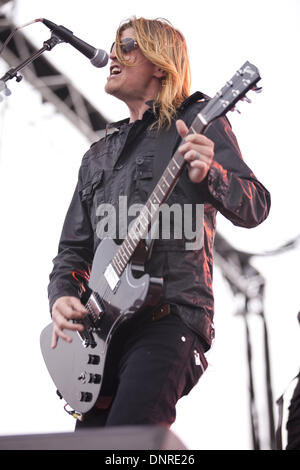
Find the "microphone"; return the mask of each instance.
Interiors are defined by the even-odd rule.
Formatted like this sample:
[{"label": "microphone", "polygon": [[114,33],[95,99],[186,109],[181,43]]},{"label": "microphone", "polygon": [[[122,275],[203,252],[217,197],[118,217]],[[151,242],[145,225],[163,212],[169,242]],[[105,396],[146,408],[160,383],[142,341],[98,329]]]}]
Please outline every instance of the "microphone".
[{"label": "microphone", "polygon": [[61,39],[70,44],[80,52],[90,59],[90,62],[96,67],[104,67],[108,62],[108,54],[103,50],[97,49],[75,36],[73,32],[61,25],[58,25],[44,18],[41,18],[41,21],[57,36]]}]

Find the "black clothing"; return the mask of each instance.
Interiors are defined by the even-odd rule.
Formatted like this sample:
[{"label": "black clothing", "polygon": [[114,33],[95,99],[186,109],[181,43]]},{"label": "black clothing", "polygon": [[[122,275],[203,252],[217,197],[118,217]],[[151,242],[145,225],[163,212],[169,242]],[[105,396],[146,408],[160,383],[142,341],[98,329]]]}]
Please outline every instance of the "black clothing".
[{"label": "black clothing", "polygon": [[119,386],[111,406],[107,409],[94,407],[91,411],[85,414],[83,421],[76,421],[76,431],[86,428],[108,426],[158,424],[170,426],[176,419],[176,403],[182,396],[187,395],[197,382],[207,367],[207,362],[203,352],[203,346],[200,341],[198,335],[188,328],[177,315],[171,314],[157,321],[152,321],[151,316],[137,317],[129,322],[122,324],[120,328],[128,328],[122,334],[127,338],[119,365],[118,376]]},{"label": "black clothing", "polygon": [[[201,244],[197,247],[187,245],[193,241],[185,231],[180,239],[155,239],[151,258],[146,269],[153,277],[164,277],[164,285],[162,303],[170,303],[186,325],[197,333],[206,342],[206,350],[210,347],[214,332],[213,325],[212,254],[216,222],[216,212],[220,212],[235,225],[250,228],[258,225],[267,217],[270,206],[270,195],[243,161],[236,139],[226,118],[220,118],[210,125],[205,134],[215,143],[215,157],[205,180],[200,183],[191,183],[187,171],[183,172],[167,203],[170,207],[175,203],[183,215],[187,205],[193,204],[192,233],[196,229],[201,232]],[[76,189],[66,217],[53,270],[50,276],[49,293],[50,309],[57,298],[64,295],[79,296],[79,285],[73,273],[88,272],[96,249],[103,234],[99,209],[104,204],[111,204],[116,210],[117,224],[124,200],[119,196],[127,196],[127,207],[131,208],[133,204],[144,204],[165,169],[181,140],[173,121],[171,128],[158,131],[149,128],[155,118],[154,110],[148,109],[142,119],[130,124],[127,119],[115,125],[116,129],[93,145],[83,157]],[[205,104],[202,93],[197,92],[184,102],[178,110],[178,118],[183,119],[188,127]],[[124,227],[120,222],[116,231],[116,238],[122,239]],[[197,225],[197,216],[203,217],[201,226]]]}]

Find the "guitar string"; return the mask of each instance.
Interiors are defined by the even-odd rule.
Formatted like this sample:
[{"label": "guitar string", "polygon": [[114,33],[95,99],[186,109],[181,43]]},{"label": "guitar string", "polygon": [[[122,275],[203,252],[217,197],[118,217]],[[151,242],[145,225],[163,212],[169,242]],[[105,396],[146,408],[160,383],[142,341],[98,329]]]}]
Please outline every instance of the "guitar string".
[{"label": "guitar string", "polygon": [[[149,225],[146,230],[141,221],[142,216],[150,224],[153,220],[158,210],[157,206],[159,207],[172,184],[167,178],[168,177],[167,170],[174,180],[176,179],[180,170],[178,163],[174,155],[168,165],[159,181],[139,215],[136,219],[126,238],[123,243],[115,254],[111,262],[111,264],[118,274],[119,269],[116,269],[115,266],[118,268],[120,263],[121,265],[122,271],[120,275],[125,271],[127,265],[137,246],[136,240],[141,240],[149,230]],[[105,278],[104,278],[99,282],[98,291],[104,289],[104,291],[101,295],[101,299],[107,302],[113,292],[110,287]],[[128,241],[128,250],[130,254],[129,257],[123,247],[124,242],[129,238],[134,247],[133,252],[131,243]],[[177,171],[174,176],[169,168],[174,162],[177,167]],[[123,266],[124,261],[113,263],[117,256],[121,257],[121,260],[125,259],[125,266]],[[160,185],[166,185],[167,187],[166,193],[163,192]],[[158,189],[163,196],[161,201],[157,194]],[[150,205],[155,208],[154,213],[147,207]],[[157,199],[159,202],[158,206],[156,203]],[[147,215],[150,216],[148,221]],[[173,165],[173,171],[175,168]],[[104,287],[106,282],[106,288]]]}]

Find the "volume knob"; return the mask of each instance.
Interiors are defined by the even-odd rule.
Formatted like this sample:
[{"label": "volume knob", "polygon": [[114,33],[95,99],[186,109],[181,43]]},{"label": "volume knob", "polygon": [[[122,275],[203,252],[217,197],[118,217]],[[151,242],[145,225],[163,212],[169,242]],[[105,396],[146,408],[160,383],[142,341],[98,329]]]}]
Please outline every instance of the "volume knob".
[{"label": "volume knob", "polygon": [[88,360],[88,364],[98,365],[100,362],[100,356],[98,355],[89,354]]},{"label": "volume knob", "polygon": [[89,376],[89,383],[99,384],[101,381],[101,375],[99,374],[94,374],[90,373]]},{"label": "volume knob", "polygon": [[80,392],[80,395],[79,400],[82,402],[88,402],[92,401],[93,396],[92,393],[88,392]]}]

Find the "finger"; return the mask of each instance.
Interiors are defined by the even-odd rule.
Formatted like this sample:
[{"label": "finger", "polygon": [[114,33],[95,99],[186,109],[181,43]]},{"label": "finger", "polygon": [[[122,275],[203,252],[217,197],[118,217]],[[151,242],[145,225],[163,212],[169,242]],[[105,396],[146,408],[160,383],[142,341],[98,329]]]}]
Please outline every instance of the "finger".
[{"label": "finger", "polygon": [[190,167],[192,168],[205,169],[205,170],[209,169],[209,164],[206,162],[202,160],[194,160],[190,163]]},{"label": "finger", "polygon": [[88,313],[87,309],[85,307],[81,302],[80,299],[76,298],[77,297],[72,297],[70,300],[70,304],[75,311],[84,315]]},{"label": "finger", "polygon": [[53,312],[52,316],[52,320],[55,326],[61,330],[66,329],[77,331],[81,331],[85,328],[84,327],[81,322],[80,324],[80,319],[78,320],[73,319],[75,318],[70,318],[66,316],[66,309],[64,309],[64,313],[62,313],[58,310],[57,309]]},{"label": "finger", "polygon": [[54,349],[57,345],[58,340],[58,336],[55,331],[54,324],[53,326],[52,335],[51,344],[51,348]]},{"label": "finger", "polygon": [[66,315],[74,313],[78,315],[79,314],[84,315],[88,313],[87,309],[85,307],[81,302],[80,299],[74,296],[63,296],[59,298],[55,301],[55,302],[52,309],[53,312],[57,311],[62,313],[66,312]]},{"label": "finger", "polygon": [[[208,167],[204,162],[192,162],[192,163],[189,168],[189,177],[192,182],[196,183],[200,183],[205,177],[208,171]],[[196,163],[197,163],[197,167],[196,168]]]},{"label": "finger", "polygon": [[184,121],[182,120],[178,120],[177,119],[176,124],[177,131],[182,138],[183,138],[188,134],[189,130]]},{"label": "finger", "polygon": [[206,164],[210,164],[211,160],[210,156],[208,155],[203,154],[194,149],[192,149],[190,150],[184,154],[184,158],[187,162],[191,163],[195,161],[202,161],[206,163]]},{"label": "finger", "polygon": [[179,146],[178,150],[182,155],[183,157],[189,151],[194,151],[201,155],[204,155],[208,157],[213,158],[214,154],[213,148],[211,146],[203,145],[196,144],[192,142],[187,142]]},{"label": "finger", "polygon": [[60,338],[69,343],[73,342],[72,341],[72,338],[59,329],[54,325],[53,328],[52,341],[51,346],[53,350],[57,345],[58,341],[59,337]]},{"label": "finger", "polygon": [[204,135],[203,134],[199,134],[195,133],[197,134],[190,134],[185,137],[185,141],[187,142],[191,142],[195,143],[199,145],[202,145],[210,147],[214,147],[214,142]]},{"label": "finger", "polygon": [[61,316],[60,316],[54,320],[54,323],[56,327],[60,330],[69,329],[67,330],[78,331],[83,331],[84,329],[84,325],[81,323],[75,323],[72,321],[67,320],[65,317]]},{"label": "finger", "polygon": [[55,318],[58,315],[64,316],[63,317],[71,320],[72,319],[80,320],[81,319],[86,315],[87,311],[81,310],[79,311],[72,306],[74,305],[65,303],[61,305],[57,305],[54,310],[53,308],[53,312],[52,316]]},{"label": "finger", "polygon": [[184,140],[187,142],[193,142],[198,143],[201,145],[207,145],[211,147],[214,147],[214,142],[206,136],[202,134],[196,133],[192,133],[188,135],[189,131],[188,127],[187,126],[183,120],[177,120],[176,122],[176,126],[177,130],[181,137],[186,139]]}]

